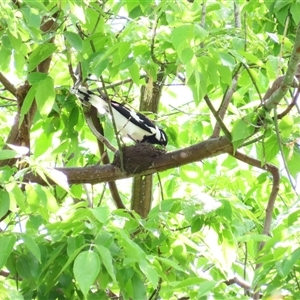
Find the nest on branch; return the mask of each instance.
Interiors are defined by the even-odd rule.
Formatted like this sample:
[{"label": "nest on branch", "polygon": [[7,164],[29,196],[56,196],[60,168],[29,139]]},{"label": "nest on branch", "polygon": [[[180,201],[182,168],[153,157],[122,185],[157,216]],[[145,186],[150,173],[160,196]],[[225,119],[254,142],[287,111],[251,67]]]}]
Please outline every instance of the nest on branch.
[{"label": "nest on branch", "polygon": [[[140,173],[148,169],[148,168],[154,161],[157,157],[167,152],[161,149],[157,148],[151,144],[145,143],[138,143],[134,145],[122,147],[123,159],[124,168],[127,173],[131,174],[135,174]],[[120,152],[118,151],[114,155],[113,165],[119,168],[121,168]]]}]

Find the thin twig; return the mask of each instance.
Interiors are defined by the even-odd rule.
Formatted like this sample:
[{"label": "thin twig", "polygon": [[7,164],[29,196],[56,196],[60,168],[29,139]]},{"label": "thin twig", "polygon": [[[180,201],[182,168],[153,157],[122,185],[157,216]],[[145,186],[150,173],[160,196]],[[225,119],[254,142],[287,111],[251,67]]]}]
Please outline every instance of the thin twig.
[{"label": "thin twig", "polygon": [[15,99],[10,98],[2,96],[0,96],[0,98],[8,101],[17,102],[17,100]]},{"label": "thin twig", "polygon": [[153,61],[155,63],[159,65],[163,65],[163,63],[159,61],[156,57],[154,53],[154,46],[156,34],[157,27],[158,25],[159,17],[157,16],[154,22],[154,26],[153,26],[151,42],[150,49],[150,54]]},{"label": "thin twig", "polygon": [[[205,27],[206,15],[206,2],[207,1],[203,0],[201,6],[202,7],[201,14],[201,20],[200,25],[203,29]],[[204,42],[203,40],[200,44],[200,48],[204,48]]]},{"label": "thin twig", "polygon": [[297,194],[296,187],[294,183],[288,168],[287,163],[285,158],[281,141],[281,137],[280,136],[278,122],[277,111],[277,107],[275,107],[274,110],[274,120],[275,128],[277,139],[279,146],[280,151],[282,160],[283,160],[284,167],[286,171],[288,178],[293,189],[296,194]]},{"label": "thin twig", "polygon": [[164,201],[164,197],[163,188],[160,175],[161,174],[157,173],[156,172],[159,184],[159,186],[161,194],[161,201]]},{"label": "thin twig", "polygon": [[[266,210],[266,214],[264,222],[263,230],[262,234],[270,236],[273,213],[276,198],[279,190],[280,176],[278,168],[276,166],[269,164],[261,165],[261,161],[250,157],[237,151],[233,156],[238,159],[250,165],[269,172],[272,174],[272,189],[270,193]],[[259,290],[253,294],[253,299],[259,299],[260,295]],[[266,242],[261,241],[259,245],[258,251],[262,250]],[[262,264],[256,264],[256,269],[260,268]],[[256,287],[253,288],[256,290]]]},{"label": "thin twig", "polygon": [[[266,164],[262,165],[260,160],[255,159],[238,151],[237,150],[233,156],[238,159],[250,165],[269,172],[272,174],[273,179],[272,190],[268,200],[268,204],[266,210],[266,216],[264,225],[263,230],[263,234],[270,236],[268,235],[270,235],[273,210],[275,202],[279,189],[280,176],[278,168],[275,166],[270,164]],[[260,245],[259,249],[263,249],[264,242],[261,242]]]},{"label": "thin twig", "polygon": [[248,258],[248,252],[247,243],[244,243],[245,247],[245,255],[244,262],[243,275],[243,279],[246,280],[246,273],[247,275],[246,269]]},{"label": "thin twig", "polygon": [[279,56],[278,63],[277,72],[277,76],[281,67],[282,62],[283,64],[283,60],[282,58],[284,49],[285,39],[287,35],[287,31],[289,26],[290,18],[288,13],[286,20],[285,21],[285,25],[283,34],[281,44]]},{"label": "thin twig", "polygon": [[246,290],[250,290],[251,286],[250,284],[243,279],[237,276],[234,277],[224,282],[227,286],[228,285],[236,284]]},{"label": "thin twig", "polygon": [[260,99],[261,103],[263,103],[263,99],[260,92],[257,84],[256,81],[253,76],[249,68],[246,64],[243,63],[243,65],[247,72],[253,84],[258,95]]},{"label": "thin twig", "polygon": [[88,205],[88,207],[93,208],[93,202],[89,194],[88,187],[87,189],[87,184],[83,184],[83,187],[85,191],[87,199]]},{"label": "thin twig", "polygon": [[96,137],[99,141],[106,145],[107,148],[114,152],[118,151],[117,150],[104,136],[100,134],[94,126],[93,122],[92,121],[91,117],[86,114],[86,120],[89,127],[92,132]]},{"label": "thin twig", "polygon": [[216,120],[219,124],[226,137],[230,140],[231,140],[231,134],[224,124],[222,119],[220,117],[218,113],[213,106],[208,96],[206,95],[205,94],[204,99],[205,101],[210,110],[213,114]]},{"label": "thin twig", "polygon": [[293,99],[292,101],[283,112],[277,115],[277,118],[280,119],[281,119],[290,112],[292,108],[296,105],[298,98],[300,94],[300,88],[298,88],[294,96],[293,95]]},{"label": "thin twig", "polygon": [[261,136],[256,137],[258,138],[252,139],[243,143],[239,148],[242,148],[249,145],[257,142],[263,139],[264,137],[264,135],[259,135]]},{"label": "thin twig", "polygon": [[234,1],[234,13],[235,27],[237,28],[241,28],[241,22],[240,9],[238,1]]},{"label": "thin twig", "polygon": [[0,105],[0,107],[8,107],[17,106],[17,103],[13,104],[6,104]]},{"label": "thin twig", "polygon": [[122,171],[124,171],[124,158],[121,143],[118,135],[118,131],[114,117],[112,108],[111,104],[111,100],[108,96],[107,91],[105,87],[104,81],[102,76],[100,77],[102,84],[103,90],[107,98],[108,105],[109,111],[111,115],[113,127],[114,129],[115,135],[117,142],[120,154],[120,158],[121,166]]},{"label": "thin twig", "polygon": [[[218,114],[221,120],[225,119],[224,118],[230,102],[232,98],[234,92],[235,92],[238,80],[238,72],[242,65],[240,63],[239,65],[232,80],[231,86],[227,89],[226,93],[225,93],[220,106],[218,110]],[[212,136],[215,137],[219,137],[221,128],[218,122],[217,123],[214,128]]]}]

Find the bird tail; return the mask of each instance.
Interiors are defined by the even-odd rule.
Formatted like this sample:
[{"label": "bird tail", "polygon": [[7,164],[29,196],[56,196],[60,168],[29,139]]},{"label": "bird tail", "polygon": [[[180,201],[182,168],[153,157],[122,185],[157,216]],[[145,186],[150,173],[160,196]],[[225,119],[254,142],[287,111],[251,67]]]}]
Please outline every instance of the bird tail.
[{"label": "bird tail", "polygon": [[84,102],[84,101],[88,102],[97,109],[99,113],[104,113],[108,111],[108,103],[103,99],[102,98],[86,88],[82,86],[79,86],[78,89],[75,90],[75,94],[78,98],[80,101]]}]

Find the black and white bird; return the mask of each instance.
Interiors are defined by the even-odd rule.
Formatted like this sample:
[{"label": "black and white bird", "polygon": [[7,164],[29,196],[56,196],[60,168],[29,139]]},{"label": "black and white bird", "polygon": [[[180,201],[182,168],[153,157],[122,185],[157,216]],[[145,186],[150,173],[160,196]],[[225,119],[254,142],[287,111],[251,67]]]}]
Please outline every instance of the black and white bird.
[{"label": "black and white bird", "polygon": [[[166,146],[168,141],[166,133],[161,129],[157,126],[149,119],[144,115],[138,112],[136,112],[117,102],[111,100],[111,106],[113,114],[117,129],[123,137],[127,137],[136,142],[155,144]],[[85,101],[90,103],[91,105],[95,107],[100,114],[103,114],[103,112],[109,113],[109,105],[107,101],[83,86],[79,86],[78,88],[73,90],[76,96],[84,103]]]}]

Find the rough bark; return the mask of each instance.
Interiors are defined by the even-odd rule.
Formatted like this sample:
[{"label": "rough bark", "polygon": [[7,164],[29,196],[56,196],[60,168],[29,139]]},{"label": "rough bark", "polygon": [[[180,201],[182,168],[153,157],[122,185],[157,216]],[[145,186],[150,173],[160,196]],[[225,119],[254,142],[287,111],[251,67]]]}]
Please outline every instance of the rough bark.
[{"label": "rough bark", "polygon": [[[153,175],[147,175],[145,176],[138,176],[134,177],[132,186],[131,209],[133,210],[143,217],[147,216],[151,208],[152,200],[152,195]],[[142,87],[141,92],[140,111],[150,111],[154,113],[158,113],[158,107],[163,85],[164,79],[164,72],[159,73],[156,81],[152,83],[148,78],[148,84]]]}]

